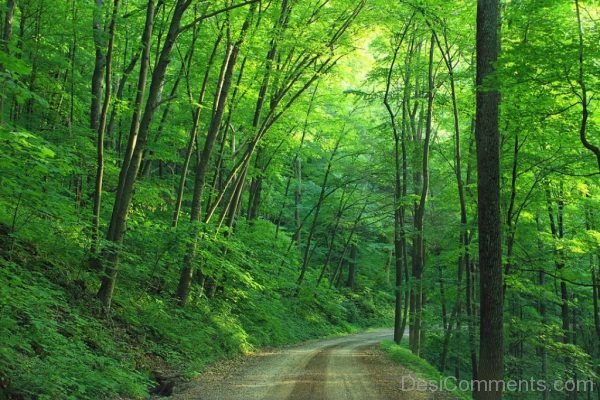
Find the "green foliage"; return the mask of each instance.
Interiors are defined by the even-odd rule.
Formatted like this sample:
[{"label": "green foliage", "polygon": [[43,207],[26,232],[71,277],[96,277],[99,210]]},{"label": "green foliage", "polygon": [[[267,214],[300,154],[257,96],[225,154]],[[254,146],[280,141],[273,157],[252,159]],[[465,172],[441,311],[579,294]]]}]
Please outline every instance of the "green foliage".
[{"label": "green foliage", "polygon": [[[178,258],[179,246],[166,246],[164,241],[174,243],[187,235],[184,228],[176,230],[153,224],[135,224],[132,228],[140,240],[128,244],[149,249],[163,241],[156,258],[126,255],[122,272],[125,285],[116,295],[110,319],[97,318],[98,306],[90,291],[94,288],[95,277],[84,272],[77,266],[66,268],[62,263],[82,256],[73,248],[74,242],[60,255],[45,251],[50,244],[42,239],[44,233],[36,230],[36,226],[25,226],[18,234],[1,236],[0,295],[1,315],[0,334],[4,339],[0,354],[0,369],[8,379],[10,393],[43,399],[91,399],[124,396],[142,399],[153,386],[150,373],[161,365],[180,374],[182,378],[192,378],[210,363],[222,358],[250,352],[262,346],[284,345],[320,336],[356,331],[361,326],[387,322],[389,315],[380,314],[380,306],[390,298],[376,298],[368,292],[343,296],[334,289],[320,289],[317,302],[309,291],[297,298],[291,296],[297,258],[284,256],[289,237],[283,235],[279,241],[272,241],[274,226],[264,220],[248,225],[240,225],[235,236],[226,241],[207,235],[202,252],[204,262],[223,267],[219,270],[205,269],[219,280],[227,276],[226,292],[211,300],[199,296],[183,310],[170,296],[160,295],[179,275],[171,266]],[[61,221],[49,219],[50,226],[59,226]],[[37,243],[35,249],[24,237]]]},{"label": "green foliage", "polygon": [[141,398],[147,390],[148,378],[144,373],[136,371],[134,354],[126,350],[126,342],[113,336],[115,332],[105,326],[82,309],[83,304],[68,298],[65,289],[48,280],[41,271],[32,271],[21,265],[0,258],[0,303],[2,307],[0,322],[0,334],[3,338],[3,344],[0,350],[0,367],[10,383],[10,390],[30,398],[49,399],[75,399],[111,397],[124,393]]},{"label": "green foliage", "polygon": [[446,380],[443,374],[425,360],[415,355],[408,349],[391,341],[382,341],[381,346],[382,350],[386,352],[389,357],[394,361],[413,372],[419,378],[429,381],[434,385],[439,386],[440,381],[448,382],[450,384],[446,388],[451,394],[457,398],[465,400],[470,400],[472,397],[472,393],[459,390],[454,384],[453,380]]}]

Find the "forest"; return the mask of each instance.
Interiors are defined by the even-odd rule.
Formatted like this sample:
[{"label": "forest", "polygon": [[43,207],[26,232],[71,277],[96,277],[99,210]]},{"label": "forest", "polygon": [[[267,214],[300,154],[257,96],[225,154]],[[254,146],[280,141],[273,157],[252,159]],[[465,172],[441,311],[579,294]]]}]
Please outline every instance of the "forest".
[{"label": "forest", "polygon": [[[146,399],[165,374],[190,381],[213,363],[270,346],[282,346],[324,336],[346,334],[374,327],[394,327],[393,341],[431,364],[440,374],[461,379],[600,380],[600,3],[592,0],[0,0],[0,399]],[[474,399],[600,399],[600,388],[593,391],[473,391]]]}]

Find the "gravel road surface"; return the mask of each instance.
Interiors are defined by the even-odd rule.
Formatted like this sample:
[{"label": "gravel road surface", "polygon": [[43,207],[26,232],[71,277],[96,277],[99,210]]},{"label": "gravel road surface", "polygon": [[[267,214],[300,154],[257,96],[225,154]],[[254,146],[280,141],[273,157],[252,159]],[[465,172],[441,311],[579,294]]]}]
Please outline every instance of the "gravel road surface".
[{"label": "gravel road surface", "polygon": [[386,400],[397,399],[408,400],[451,399],[448,393],[410,390],[417,378],[412,373],[401,366],[390,361],[379,349],[379,341],[392,338],[392,330],[378,330],[372,332],[330,339],[309,342],[292,347],[263,352],[235,361],[219,363],[209,369],[197,379],[177,387],[171,399],[180,400],[373,400]]}]

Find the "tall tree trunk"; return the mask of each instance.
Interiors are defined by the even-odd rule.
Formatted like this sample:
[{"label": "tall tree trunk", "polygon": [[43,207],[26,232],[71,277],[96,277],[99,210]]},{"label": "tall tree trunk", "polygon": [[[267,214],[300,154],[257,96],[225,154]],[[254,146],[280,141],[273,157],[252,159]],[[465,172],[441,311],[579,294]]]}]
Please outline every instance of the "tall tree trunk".
[{"label": "tall tree trunk", "polygon": [[475,321],[476,317],[475,304],[476,300],[474,294],[475,268],[474,263],[467,259],[466,266],[466,285],[465,289],[466,295],[466,301],[465,305],[467,317],[467,330],[472,376],[474,380],[479,379],[475,335]]},{"label": "tall tree trunk", "polygon": [[95,51],[95,62],[92,76],[91,89],[90,122],[90,126],[92,130],[97,132],[99,129],[101,108],[102,106],[102,84],[106,59],[104,52],[104,42],[103,38],[104,32],[102,25],[102,16],[104,12],[103,8],[104,6],[103,0],[95,0],[95,6],[93,18],[93,36]]},{"label": "tall tree trunk", "polygon": [[[448,37],[446,27],[443,28],[442,41],[430,22],[427,22],[435,37],[436,42],[441,53],[448,72],[453,115],[454,141],[455,146],[454,159],[455,163],[454,168],[454,172],[456,177],[460,214],[460,222],[461,226],[459,238],[459,244],[461,248],[457,263],[457,297],[455,306],[455,310],[460,314],[462,308],[461,306],[462,278],[465,271],[470,275],[470,257],[469,253],[470,235],[467,224],[468,223],[464,184],[462,176],[462,161],[461,140],[460,121],[454,74],[454,61],[452,57],[451,47],[448,42]],[[476,355],[472,333],[472,324],[469,322],[469,343],[473,375],[476,380],[477,372],[477,366]],[[451,333],[451,325],[444,338],[444,347],[442,362],[442,370],[446,369],[445,368],[446,349],[449,344]],[[470,279],[467,288],[467,308],[468,318],[471,319]],[[460,326],[460,321],[457,319],[457,326]],[[470,175],[467,172],[467,181]]]},{"label": "tall tree trunk", "polygon": [[580,88],[581,93],[579,98],[582,108],[582,114],[580,124],[579,137],[584,147],[589,150],[595,155],[598,167],[600,171],[600,148],[589,141],[587,134],[587,125],[589,116],[588,103],[589,102],[587,88],[585,81],[584,54],[584,47],[583,28],[579,0],[574,0],[578,25],[578,73],[577,82]]},{"label": "tall tree trunk", "polygon": [[[123,99],[124,92],[127,81],[134,69],[140,56],[140,52],[135,52],[128,64],[124,68],[115,93],[115,102],[118,103]],[[117,107],[112,107],[107,130],[107,135],[111,144],[116,151],[118,156],[121,157],[121,131],[115,138],[115,127],[117,119]]]},{"label": "tall tree trunk", "polygon": [[[399,227],[398,225],[400,244],[394,244],[395,251],[400,251],[400,260],[396,257],[396,285],[401,285],[402,275],[404,275],[404,301],[401,322],[399,316],[395,317],[394,336],[394,340],[398,343],[403,339],[408,319],[408,313],[411,294],[411,290],[409,283],[410,278],[408,264],[408,243],[406,231],[406,224],[405,220],[406,212],[404,201],[400,201],[399,208],[399,215],[394,217],[398,219]],[[408,192],[408,164],[407,141],[407,131],[409,126],[408,101],[410,93],[410,75],[412,54],[414,49],[414,39],[407,54],[405,63],[404,90],[401,107],[402,107],[402,117],[400,133],[401,172],[400,193],[400,200],[406,199]],[[395,306],[400,308],[401,299],[395,298]],[[394,152],[398,153],[397,146],[397,141],[395,141]],[[396,185],[398,185],[398,176],[396,176]],[[395,164],[396,171],[400,167]],[[399,331],[397,328],[399,322]]]},{"label": "tall tree trunk", "polygon": [[299,247],[301,239],[301,212],[302,190],[302,151],[304,143],[308,130],[308,121],[313,108],[318,88],[318,84],[313,92],[305,115],[301,139],[300,144],[292,162],[292,166],[296,183],[294,189],[294,222],[295,232],[291,240],[296,243]]},{"label": "tall tree trunk", "polygon": [[597,275],[597,270],[595,267],[592,271],[592,281],[594,292],[593,290],[594,323],[597,339],[600,343],[600,315],[599,308],[600,290],[599,283]]},{"label": "tall tree trunk", "polygon": [[401,146],[404,146],[404,133],[406,113],[406,99],[408,95],[409,70],[407,66],[404,82],[404,94],[401,105],[402,107],[402,134],[400,134],[396,118],[396,113],[392,108],[389,98],[391,87],[393,71],[397,60],[398,54],[407,32],[412,23],[412,18],[407,24],[394,50],[391,63],[388,69],[386,79],[386,88],[383,102],[389,115],[392,128],[394,143],[395,176],[394,185],[394,249],[395,271],[395,306],[394,329],[394,341],[399,344],[401,342],[403,334],[402,323],[402,304],[403,260],[405,256],[404,245],[405,237],[404,232],[404,207],[402,202],[404,193],[403,192],[405,181],[402,174],[407,172],[402,170],[401,157],[405,160],[405,152],[401,150]]},{"label": "tall tree trunk", "polygon": [[294,160],[293,168],[296,182],[294,190],[294,212],[295,232],[291,240],[296,243],[299,247],[300,245],[302,235],[301,226],[301,218],[302,196],[302,157],[298,155]]},{"label": "tall tree trunk", "polygon": [[478,183],[477,187],[478,197],[479,264],[480,272],[480,355],[477,378],[487,384],[487,388],[482,385],[475,390],[475,400],[499,400],[502,396],[502,386],[496,383],[502,381],[504,364],[503,337],[503,292],[501,218],[500,214],[499,119],[500,94],[497,88],[490,88],[491,78],[495,72],[495,66],[500,50],[499,30],[500,26],[500,7],[499,0],[478,0],[476,47],[477,56],[476,93],[476,140]]},{"label": "tall tree trunk", "polygon": [[[154,144],[159,142],[167,123],[173,101],[176,97],[182,77],[185,73],[185,69],[191,65],[191,58],[193,54],[193,47],[189,49],[190,58],[186,57],[182,63],[180,70],[176,78],[165,102],[164,108],[154,136],[151,140]],[[142,162],[139,173],[140,177],[150,177],[152,172],[153,161],[153,152],[150,150],[146,150],[142,157]],[[159,164],[159,168],[162,160],[158,160]]]},{"label": "tall tree trunk", "polygon": [[114,44],[116,25],[116,20],[118,16],[119,6],[119,0],[114,0],[113,11],[109,27],[109,39],[105,61],[105,88],[104,99],[98,121],[97,142],[97,161],[94,196],[93,203],[93,228],[91,253],[94,254],[98,251],[98,242],[100,227],[100,216],[103,186],[104,164],[104,145],[108,110],[110,105],[112,93],[112,63],[114,48]]},{"label": "tall tree trunk", "polygon": [[[508,303],[513,315],[517,318],[519,314],[520,305],[518,296],[513,295],[508,298],[507,291],[506,277],[512,273],[514,243],[518,219],[518,211],[515,213],[515,201],[517,193],[518,166],[520,145],[518,133],[515,133],[513,148],[509,201],[505,217],[506,232],[505,233],[505,255],[504,272],[505,280],[503,286],[503,292],[505,300]],[[519,354],[522,341],[520,337],[521,333],[516,330],[509,330],[509,334],[507,339],[508,347],[508,353],[516,359],[520,358]],[[513,365],[516,367],[514,371],[507,371],[507,373],[520,380],[521,366],[519,362]]]},{"label": "tall tree trunk", "polygon": [[[441,264],[437,263],[438,281],[439,284],[441,313],[442,327],[444,332],[447,332],[449,330],[450,324],[448,321],[448,315],[447,304],[446,291],[444,282],[443,267]],[[439,256],[439,251],[436,251],[435,256]]]},{"label": "tall tree trunk", "polygon": [[440,356],[440,372],[444,373],[447,367],[448,355],[450,347],[450,343],[454,329],[454,324],[459,328],[460,309],[459,311],[460,303],[455,303],[452,311],[448,321],[448,326],[444,333],[444,337],[442,347],[442,352]]},{"label": "tall tree trunk", "polygon": [[[158,143],[162,135],[167,124],[173,101],[176,97],[182,78],[185,78],[189,99],[191,103],[193,97],[190,84],[190,72],[192,68],[200,24],[193,26],[191,42],[185,54],[181,58],[181,62],[180,69],[171,88],[169,95],[165,101],[166,103],[160,119],[156,133],[153,139],[153,143]],[[152,157],[153,151],[145,151],[143,157],[140,176],[145,177],[150,176],[153,163]],[[192,119],[194,119],[196,110],[192,109]],[[209,72],[211,60],[209,60],[209,66],[207,69]],[[163,162],[159,160],[159,169]]]},{"label": "tall tree trunk", "polygon": [[[106,236],[108,240],[120,245],[124,235],[127,212],[130,203],[126,191],[133,191],[133,181],[130,188],[125,187],[126,178],[132,154],[137,144],[137,138],[139,127],[139,117],[144,97],[149,66],[149,58],[155,9],[156,5],[154,0],[149,0],[146,11],[146,17],[142,41],[142,52],[136,99],[134,105],[128,146],[119,176],[119,182],[112,213],[110,225]],[[104,275],[101,279],[101,285],[97,295],[105,308],[109,309],[112,299],[116,276],[118,260],[118,249],[107,248],[101,256],[105,265],[104,270]],[[122,208],[126,208],[123,214]]]},{"label": "tall tree trunk", "polygon": [[208,81],[216,53],[222,39],[222,34],[219,34],[215,42],[207,64],[197,102],[199,106],[194,110],[193,117],[193,122],[187,146],[179,182],[173,216],[172,224],[175,228],[177,226],[182,205],[186,179],[189,166],[192,157],[194,146],[196,142],[202,108],[204,105],[204,99],[206,92]]},{"label": "tall tree trunk", "polygon": [[[509,202],[506,214],[506,239],[505,243],[506,249],[506,260],[504,270],[504,275],[507,276],[511,273],[515,233],[516,232],[514,206],[515,208],[515,202],[517,191],[518,165],[519,152],[520,146],[518,133],[515,135],[513,149],[513,156],[511,172],[511,180]],[[503,293],[506,295],[506,283],[503,284]]]},{"label": "tall tree trunk", "polygon": [[[109,308],[112,299],[116,277],[119,252],[117,247],[121,244],[125,233],[127,217],[133,194],[134,187],[147,141],[151,123],[159,101],[160,94],[167,68],[169,64],[171,52],[180,33],[180,24],[184,13],[191,4],[191,0],[178,0],[174,8],[170,23],[168,32],[155,69],[154,69],[146,103],[137,134],[130,137],[131,157],[123,163],[120,179],[111,220],[106,239],[116,244],[105,252],[104,261],[106,265],[98,295],[105,309]],[[147,17],[150,28],[144,32],[144,37],[148,40],[143,42],[145,47],[149,49],[154,11],[154,1],[150,0],[147,11]],[[141,64],[147,64],[147,59]],[[132,127],[135,123],[135,115]]]},{"label": "tall tree trunk", "polygon": [[230,233],[233,229],[234,225],[236,216],[241,210],[242,205],[241,204],[246,181],[247,173],[248,175],[249,164],[246,165],[236,182],[234,189],[228,203],[224,209],[223,216],[219,225],[219,229],[226,217],[226,224],[229,229]]},{"label": "tall tree trunk", "polygon": [[237,98],[241,82],[244,75],[247,58],[245,56],[240,66],[234,90],[230,97],[227,117],[222,125],[221,132],[219,136],[220,143],[218,156],[215,165],[212,184],[210,186],[210,190],[205,208],[205,215],[209,212],[213,203],[213,195],[221,190],[222,186],[222,179],[224,172],[224,163],[225,145],[227,140],[228,132],[231,132],[231,153],[233,158],[237,155],[235,130],[232,125],[232,120],[233,116],[236,112]]},{"label": "tall tree trunk", "polygon": [[429,150],[432,131],[432,118],[434,94],[434,69],[433,71],[435,38],[432,33],[430,43],[428,77],[427,108],[425,131],[425,137],[423,142],[422,165],[421,171],[422,183],[421,191],[419,200],[415,207],[414,223],[415,235],[413,247],[413,259],[412,271],[414,280],[413,293],[414,314],[411,319],[411,350],[414,354],[419,355],[421,348],[421,330],[423,301],[422,282],[421,282],[424,265],[424,258],[425,254],[424,243],[424,220],[426,201],[428,195],[429,185]]},{"label": "tall tree trunk", "polygon": [[[477,371],[478,367],[475,326],[477,313],[475,305],[476,305],[475,287],[474,283],[475,279],[475,263],[470,254],[470,247],[475,229],[471,230],[464,230],[465,234],[464,241],[465,245],[464,263],[466,280],[465,278],[465,306],[467,317],[467,335],[471,363],[472,379],[476,380],[478,376]],[[473,118],[471,122],[471,134],[469,142],[466,172],[466,182],[465,193],[472,198],[473,194],[469,188],[473,182],[473,175],[472,171],[474,146],[475,126],[475,119]]]},{"label": "tall tree trunk", "polygon": [[[593,302],[594,322],[595,332],[595,343],[596,359],[600,358],[600,313],[599,309],[600,297],[600,283],[597,276],[598,272],[598,267],[600,267],[600,254],[597,254],[597,265],[592,267]],[[598,377],[600,374],[600,365],[596,365],[596,373]],[[598,386],[598,380],[596,380],[596,389]],[[600,394],[598,396],[600,399]]]},{"label": "tall tree trunk", "polygon": [[[560,273],[565,267],[565,257],[564,250],[559,242],[563,240],[564,236],[564,210],[563,183],[560,181],[556,201],[557,206],[556,217],[554,215],[550,187],[547,185],[546,192],[547,208],[551,232],[554,242],[554,254],[556,270]],[[561,301],[560,305],[562,328],[562,343],[567,344],[572,343],[572,336],[574,332],[571,329],[569,302],[569,294],[566,281],[560,278],[560,293]],[[570,372],[572,359],[567,355],[564,360],[567,373],[565,380],[574,378]],[[570,399],[574,392],[566,392],[566,398]]]},{"label": "tall tree trunk", "polygon": [[[223,73],[217,91],[212,119],[208,130],[203,149],[197,164],[194,191],[190,218],[192,223],[199,223],[201,218],[202,200],[207,172],[210,159],[216,139],[220,129],[235,68],[240,50],[245,40],[251,25],[251,23],[258,3],[253,3],[243,24],[239,37],[227,53],[225,57],[222,69]],[[193,264],[195,257],[197,242],[197,234],[196,232],[184,259],[177,290],[177,297],[182,307],[186,304],[190,286],[193,275]]]},{"label": "tall tree trunk", "polygon": [[131,122],[129,132],[129,136],[119,176],[119,184],[117,193],[117,197],[120,197],[120,193],[123,189],[122,186],[126,179],[126,176],[133,153],[136,146],[139,131],[141,114],[145,96],[148,73],[150,66],[150,55],[152,36],[156,7],[155,0],[149,0],[146,13],[146,17],[144,29],[142,36],[142,43],[140,67],[135,99],[133,105]]},{"label": "tall tree trunk", "polygon": [[[536,350],[540,358],[540,362],[541,378],[543,381],[547,381],[548,373],[548,364],[546,347],[546,343],[541,343]],[[539,299],[537,306],[541,319],[541,323],[545,325],[547,324],[546,307],[545,299]],[[545,285],[545,274],[543,270],[538,271],[537,284],[543,289]],[[540,217],[536,215],[536,225],[538,234],[541,234],[542,230],[541,226],[542,226]],[[542,240],[538,237],[538,247],[540,254],[544,254],[544,248]],[[542,393],[542,400],[547,400],[549,397],[549,391],[545,389]]]},{"label": "tall tree trunk", "polygon": [[[282,0],[279,17],[274,26],[270,47],[265,60],[266,71],[263,78],[259,91],[252,124],[255,131],[261,125],[261,118],[271,77],[279,40],[285,32],[290,11],[291,6],[289,0]],[[260,172],[264,167],[260,147],[255,160],[258,174],[254,177],[250,199],[248,207],[248,219],[252,220],[257,218],[260,205],[263,176]]]}]

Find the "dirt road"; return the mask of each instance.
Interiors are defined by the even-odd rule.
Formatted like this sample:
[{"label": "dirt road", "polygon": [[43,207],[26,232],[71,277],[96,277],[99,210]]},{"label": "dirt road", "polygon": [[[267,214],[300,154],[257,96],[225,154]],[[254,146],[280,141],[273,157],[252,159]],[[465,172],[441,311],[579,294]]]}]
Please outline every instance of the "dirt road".
[{"label": "dirt road", "polygon": [[412,386],[415,378],[411,372],[392,362],[377,348],[380,340],[391,339],[392,332],[388,329],[379,331],[307,343],[297,346],[270,352],[259,353],[247,358],[240,362],[218,365],[204,373],[200,378],[177,388],[172,398],[178,400],[333,400],[382,400],[401,399],[405,400],[448,399],[448,394],[419,391],[410,391],[405,388]]}]

